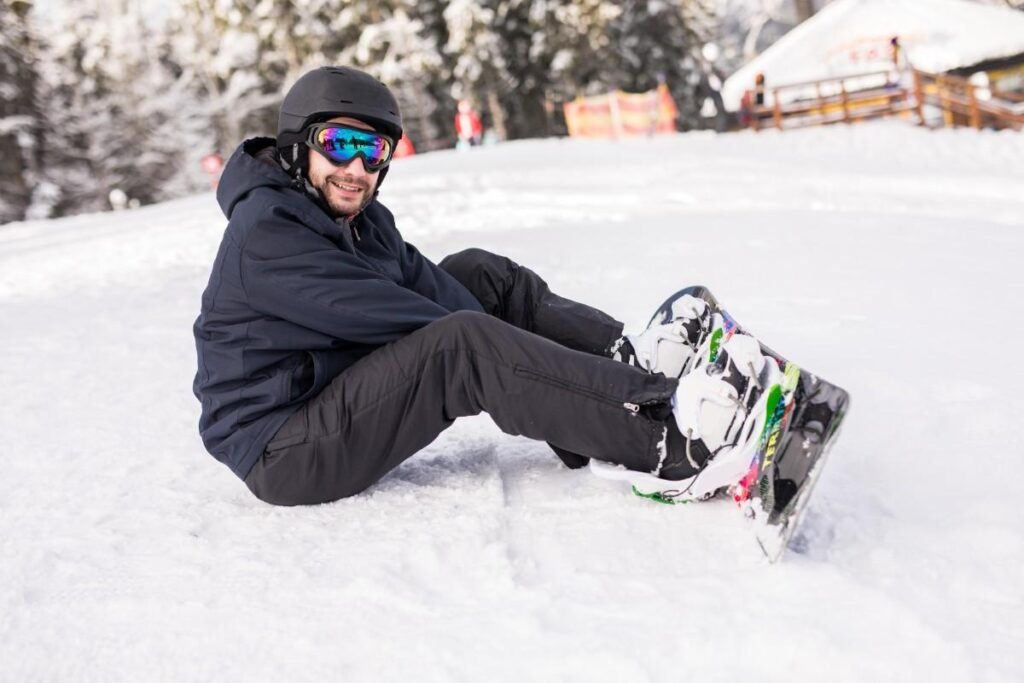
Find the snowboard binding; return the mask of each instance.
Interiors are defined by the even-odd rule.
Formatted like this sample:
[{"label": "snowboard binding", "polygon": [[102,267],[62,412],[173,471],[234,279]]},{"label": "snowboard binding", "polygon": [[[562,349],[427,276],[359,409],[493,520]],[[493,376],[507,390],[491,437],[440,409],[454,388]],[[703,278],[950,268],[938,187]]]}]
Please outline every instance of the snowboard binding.
[{"label": "snowboard binding", "polygon": [[[679,369],[680,385],[674,398],[673,415],[685,446],[682,457],[666,436],[666,448],[655,474],[629,471],[607,463],[591,460],[591,470],[603,477],[628,481],[637,495],[663,503],[675,504],[706,500],[726,491],[754,523],[756,538],[771,562],[779,558],[796,529],[850,403],[847,392],[801,369],[745,332],[704,287],[689,287],[671,296],[654,314],[646,332],[625,339],[641,339],[640,346],[657,362],[636,365],[655,372],[657,368]],[[674,341],[667,334],[676,325]]]}]

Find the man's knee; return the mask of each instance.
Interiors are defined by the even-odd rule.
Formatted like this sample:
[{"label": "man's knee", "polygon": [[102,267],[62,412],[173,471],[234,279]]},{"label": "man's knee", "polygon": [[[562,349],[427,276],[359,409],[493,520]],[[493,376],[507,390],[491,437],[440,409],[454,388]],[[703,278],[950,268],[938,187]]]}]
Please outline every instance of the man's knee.
[{"label": "man's knee", "polygon": [[419,354],[424,359],[439,351],[466,350],[479,350],[495,346],[514,333],[512,326],[489,314],[471,311],[457,311],[449,314],[432,323],[421,330],[422,334],[417,341],[417,345],[420,349]]},{"label": "man's knee", "polygon": [[266,503],[278,506],[303,506],[325,504],[362,493],[381,477],[377,476],[367,481],[364,472],[351,473],[343,477],[338,475],[336,463],[329,467],[318,467],[312,463],[314,447],[306,445],[261,457],[243,482],[255,497]]},{"label": "man's knee", "polygon": [[510,270],[512,262],[507,258],[479,248],[470,248],[448,256],[439,263],[440,267],[465,286],[469,287],[474,281],[480,272],[499,273],[504,273]]}]

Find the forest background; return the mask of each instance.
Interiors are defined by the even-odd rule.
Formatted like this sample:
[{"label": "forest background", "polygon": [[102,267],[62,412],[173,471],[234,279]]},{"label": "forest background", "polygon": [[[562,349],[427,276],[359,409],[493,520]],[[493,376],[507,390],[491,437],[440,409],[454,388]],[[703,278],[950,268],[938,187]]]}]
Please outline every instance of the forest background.
[{"label": "forest background", "polygon": [[733,70],[829,0],[162,0],[0,0],[0,223],[110,209],[113,203],[149,204],[208,189],[210,180],[200,161],[209,154],[228,156],[245,137],[275,134],[277,108],[288,86],[305,70],[329,63],[361,67],[391,85],[400,102],[408,136],[419,152],[454,147],[453,120],[458,99],[470,99],[497,140],[565,135],[562,105],[573,98],[616,90],[643,92],[665,82],[677,104],[679,130],[729,125],[716,97],[719,84]]}]

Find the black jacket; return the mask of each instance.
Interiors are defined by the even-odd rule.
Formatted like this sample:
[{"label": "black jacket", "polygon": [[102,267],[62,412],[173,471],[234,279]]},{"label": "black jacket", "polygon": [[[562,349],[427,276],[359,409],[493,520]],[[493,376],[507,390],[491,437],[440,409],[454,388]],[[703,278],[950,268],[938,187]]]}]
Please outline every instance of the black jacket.
[{"label": "black jacket", "polygon": [[261,138],[245,141],[227,162],[216,196],[229,222],[220,245],[194,328],[199,365],[193,388],[203,407],[198,429],[209,452],[243,479],[286,418],[362,356],[456,310],[482,311],[479,303],[464,287],[402,240],[390,212],[374,199],[353,221],[334,219],[292,182],[268,152],[273,148],[273,139]]}]

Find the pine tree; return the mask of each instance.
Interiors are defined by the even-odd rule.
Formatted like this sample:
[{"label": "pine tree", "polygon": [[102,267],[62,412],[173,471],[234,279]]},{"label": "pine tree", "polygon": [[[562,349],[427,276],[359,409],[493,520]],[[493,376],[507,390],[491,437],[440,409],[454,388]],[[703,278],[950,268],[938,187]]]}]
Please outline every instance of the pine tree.
[{"label": "pine tree", "polygon": [[154,49],[157,41],[146,23],[140,0],[81,0],[67,7],[51,34],[53,38],[45,61],[48,143],[43,154],[47,178],[60,190],[52,208],[56,216],[111,208],[111,192],[118,192],[142,205],[171,197],[174,179],[182,167],[183,150],[175,125],[182,103],[174,100],[175,80]]},{"label": "pine tree", "polygon": [[509,73],[501,44],[502,38],[497,31],[499,3],[494,0],[451,0],[443,12],[448,28],[449,39],[445,48],[454,58],[452,75],[455,85],[453,94],[459,99],[471,99],[476,106],[484,110],[485,118],[501,139],[509,138],[507,111],[501,103],[501,97],[511,94],[513,80]]},{"label": "pine tree", "polygon": [[618,5],[620,12],[609,20],[606,29],[610,44],[598,54],[603,68],[602,78],[609,81],[607,85],[633,92],[640,92],[652,89],[662,82],[666,83],[680,110],[680,124],[687,128],[695,119],[700,103],[696,102],[695,87],[699,81],[698,64],[695,54],[703,46],[703,41],[689,24],[681,0],[625,0]]},{"label": "pine tree", "polygon": [[94,152],[92,126],[99,123],[98,117],[103,116],[102,106],[96,104],[96,91],[101,87],[95,79],[87,75],[83,62],[95,60],[87,39],[90,26],[99,20],[90,8],[80,7],[79,11],[60,13],[49,18],[49,42],[41,64],[42,87],[48,136],[42,154],[45,178],[56,188],[49,210],[56,216],[106,208],[101,187],[103,182],[93,165]]},{"label": "pine tree", "polygon": [[28,0],[4,0],[0,6],[0,189],[0,223],[23,219],[31,204],[33,192],[38,182],[38,137],[40,133],[40,118],[36,95],[37,86],[36,55],[38,47],[29,26],[29,15],[32,5]]},{"label": "pine tree", "polygon": [[555,55],[551,29],[554,24],[554,11],[560,3],[543,0],[506,0],[494,4],[495,14],[494,30],[499,39],[498,44],[506,76],[505,87],[498,92],[503,107],[509,114],[508,136],[512,138],[541,137],[553,133],[553,127],[548,104],[551,81],[551,65]]},{"label": "pine tree", "polygon": [[149,51],[151,61],[148,66],[151,73],[151,81],[161,84],[159,90],[151,93],[144,103],[144,117],[161,122],[160,143],[174,145],[170,156],[173,160],[173,172],[161,184],[161,195],[166,198],[179,197],[209,188],[210,178],[202,168],[202,157],[212,153],[224,154],[231,150],[220,150],[216,145],[211,109],[195,73],[182,66],[174,48],[178,33],[168,21],[153,27],[152,47]]},{"label": "pine tree", "polygon": [[454,80],[492,115],[494,127],[503,128],[507,138],[536,137],[564,131],[560,105],[578,95],[602,93],[618,89],[636,92],[650,90],[664,81],[677,100],[682,128],[699,125],[698,111],[707,85],[699,51],[711,34],[710,0],[622,0],[613,4],[604,0],[451,0],[445,13],[451,35],[447,48],[455,57]]},{"label": "pine tree", "polygon": [[[449,0],[421,0],[409,4],[410,16],[419,22],[423,49],[428,56],[424,61],[426,65],[413,94],[402,96],[403,112],[410,111],[414,124],[410,137],[421,151],[450,147],[454,145],[454,135],[453,122],[456,110],[452,88],[455,59],[445,48],[449,40],[448,26],[443,14]],[[417,104],[413,107],[412,100],[418,100]]]},{"label": "pine tree", "polygon": [[436,141],[446,136],[445,128],[437,116],[439,106],[437,90],[429,85],[438,82],[446,67],[437,41],[436,27],[428,31],[422,17],[426,8],[417,8],[415,0],[392,0],[387,3],[366,3],[364,15],[353,13],[345,29],[352,34],[353,39],[333,56],[334,61],[362,68],[389,85],[400,103],[406,135],[423,151],[437,146]]},{"label": "pine tree", "polygon": [[301,59],[281,47],[282,36],[296,35],[296,15],[285,8],[289,3],[272,0],[257,3],[244,0],[180,0],[169,17],[170,31],[179,36],[173,43],[173,58],[182,68],[194,87],[202,93],[214,131],[214,146],[221,151],[230,151],[247,136],[272,134],[276,123],[276,108],[280,100],[280,91],[286,75]]}]

